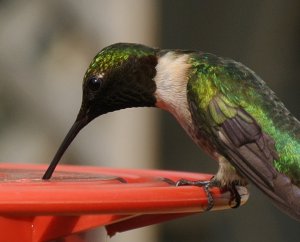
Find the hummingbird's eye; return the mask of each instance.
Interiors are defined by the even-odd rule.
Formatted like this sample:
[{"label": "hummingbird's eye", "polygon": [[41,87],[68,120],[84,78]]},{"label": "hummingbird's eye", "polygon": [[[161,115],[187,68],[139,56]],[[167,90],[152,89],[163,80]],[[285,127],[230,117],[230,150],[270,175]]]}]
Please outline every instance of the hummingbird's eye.
[{"label": "hummingbird's eye", "polygon": [[88,88],[92,91],[96,91],[100,89],[102,83],[102,79],[101,78],[93,77],[89,79],[88,82]]}]

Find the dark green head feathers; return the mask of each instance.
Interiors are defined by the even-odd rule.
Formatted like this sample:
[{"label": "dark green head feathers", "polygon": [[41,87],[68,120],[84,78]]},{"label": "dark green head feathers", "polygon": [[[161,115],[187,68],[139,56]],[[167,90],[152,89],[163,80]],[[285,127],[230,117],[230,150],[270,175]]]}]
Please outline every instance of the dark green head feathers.
[{"label": "dark green head feathers", "polygon": [[107,47],[103,49],[95,56],[88,69],[84,77],[83,88],[83,95],[82,108],[79,114],[79,119],[83,114],[87,115],[90,120],[102,114],[129,107],[137,107],[154,106],[156,101],[154,95],[156,88],[155,82],[153,80],[156,74],[157,56],[156,57],[157,50],[148,47],[143,45],[136,44],[118,43]]},{"label": "dark green head feathers", "polygon": [[116,68],[121,65],[130,58],[134,58],[138,59],[142,57],[152,56],[156,55],[157,50],[143,45],[138,44],[124,43],[118,43],[109,46],[103,49],[95,56],[85,74],[85,78],[91,75],[103,74],[107,71],[113,69],[111,68]]}]

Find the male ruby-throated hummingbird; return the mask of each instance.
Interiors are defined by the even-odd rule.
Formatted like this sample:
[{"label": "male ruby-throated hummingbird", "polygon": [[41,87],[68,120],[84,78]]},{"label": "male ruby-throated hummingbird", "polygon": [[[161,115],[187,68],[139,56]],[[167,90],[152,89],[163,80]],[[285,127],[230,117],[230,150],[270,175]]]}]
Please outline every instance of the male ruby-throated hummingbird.
[{"label": "male ruby-throated hummingbird", "polygon": [[[42,179],[49,179],[64,152],[81,129],[95,118],[106,113],[126,108],[137,107],[156,107],[169,111],[178,121],[191,138],[212,157],[219,162],[219,170],[212,180],[206,182],[200,181],[196,182],[181,180],[178,184],[191,184],[205,186],[207,190],[211,186],[227,187],[234,190],[235,185],[245,185],[249,180],[271,198],[278,207],[296,219],[300,221],[300,123],[284,106],[275,95],[255,73],[245,66],[230,59],[218,57],[212,54],[195,51],[175,50],[160,50],[137,44],[119,43],[104,48],[95,56],[84,76],[82,105],[76,120],[57,152]],[[209,206],[213,206],[213,201],[209,201]],[[239,199],[236,195],[237,204]]]}]

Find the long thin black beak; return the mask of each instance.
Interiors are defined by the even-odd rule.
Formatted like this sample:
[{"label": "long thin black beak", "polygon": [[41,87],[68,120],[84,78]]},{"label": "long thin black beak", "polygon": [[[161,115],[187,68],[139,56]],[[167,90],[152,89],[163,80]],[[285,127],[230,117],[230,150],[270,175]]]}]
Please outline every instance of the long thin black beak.
[{"label": "long thin black beak", "polygon": [[56,153],[53,159],[48,168],[44,174],[42,178],[43,179],[48,180],[46,179],[50,179],[56,167],[64,153],[76,136],[79,132],[89,121],[87,117],[80,118],[80,120],[78,117],[81,115],[79,115],[76,120],[69,131],[66,136]]}]

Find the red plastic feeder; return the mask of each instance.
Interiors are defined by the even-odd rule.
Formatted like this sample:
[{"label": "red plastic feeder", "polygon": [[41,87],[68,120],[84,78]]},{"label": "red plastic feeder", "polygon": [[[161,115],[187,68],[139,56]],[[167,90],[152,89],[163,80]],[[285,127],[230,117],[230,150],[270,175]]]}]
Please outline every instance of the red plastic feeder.
[{"label": "red plastic feeder", "polygon": [[[175,182],[182,178],[190,180],[208,180],[212,176],[208,174],[151,170],[136,170],[75,166],[58,166],[52,179],[47,181],[40,179],[47,167],[43,165],[0,164],[0,242],[19,242],[21,237],[23,242],[36,242],[47,241],[64,238],[71,238],[63,241],[86,241],[83,235],[93,228],[105,226],[107,233],[111,236],[116,233],[153,224],[204,211],[207,207],[207,195],[202,187],[186,186],[175,187]],[[231,194],[227,191],[222,191],[216,187],[211,189],[215,204],[211,211],[231,208]],[[243,187],[237,187],[242,199],[241,203],[244,204],[248,198],[248,190]]]}]

